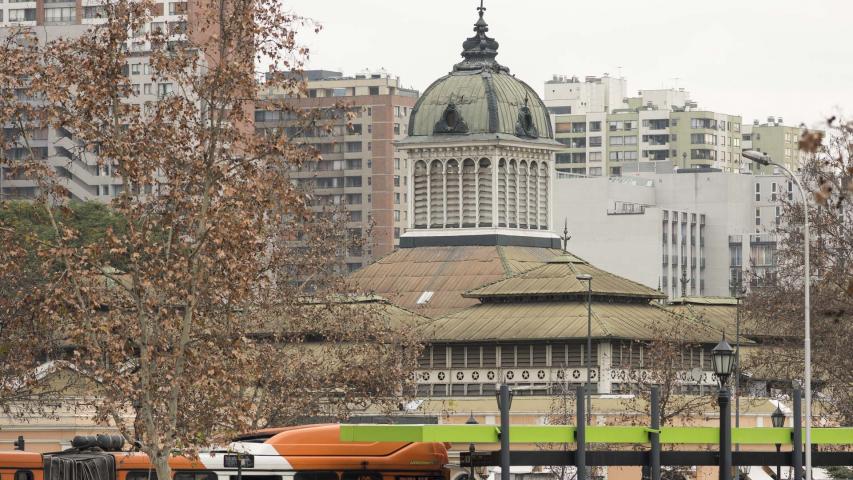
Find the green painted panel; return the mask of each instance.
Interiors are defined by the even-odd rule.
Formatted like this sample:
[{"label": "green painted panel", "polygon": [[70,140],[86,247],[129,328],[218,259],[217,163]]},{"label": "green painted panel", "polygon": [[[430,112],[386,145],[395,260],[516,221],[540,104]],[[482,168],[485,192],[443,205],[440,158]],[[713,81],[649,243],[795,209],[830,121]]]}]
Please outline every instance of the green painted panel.
[{"label": "green painted panel", "polygon": [[[492,425],[341,425],[340,435],[341,441],[358,442],[422,442],[481,443],[499,443],[499,427]],[[574,443],[576,427],[571,426],[513,425],[511,429],[510,443]],[[651,429],[646,427],[593,426],[587,428],[587,442],[624,444],[648,443]],[[720,431],[715,427],[662,427],[660,431],[660,442],[666,444],[718,444]],[[732,428],[732,443],[756,445],[791,444],[791,428],[760,428]],[[853,428],[812,428],[812,444],[824,444],[853,445]]]}]

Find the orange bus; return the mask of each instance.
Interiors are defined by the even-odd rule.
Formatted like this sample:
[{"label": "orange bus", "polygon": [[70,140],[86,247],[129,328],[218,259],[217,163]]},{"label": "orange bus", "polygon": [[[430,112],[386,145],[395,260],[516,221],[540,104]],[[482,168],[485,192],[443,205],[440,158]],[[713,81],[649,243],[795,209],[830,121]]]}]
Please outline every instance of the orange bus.
[{"label": "orange bus", "polygon": [[[330,424],[269,429],[240,436],[225,449],[203,452],[194,460],[177,456],[169,460],[174,480],[448,480],[446,466],[448,458],[446,445],[441,443],[394,443],[388,442],[358,443],[340,442],[340,425]],[[62,452],[45,454],[18,451],[0,453],[0,480],[158,480],[147,455],[138,452],[114,451],[84,438],[71,443],[77,447]],[[115,447],[121,445],[120,441],[106,440]]]}]

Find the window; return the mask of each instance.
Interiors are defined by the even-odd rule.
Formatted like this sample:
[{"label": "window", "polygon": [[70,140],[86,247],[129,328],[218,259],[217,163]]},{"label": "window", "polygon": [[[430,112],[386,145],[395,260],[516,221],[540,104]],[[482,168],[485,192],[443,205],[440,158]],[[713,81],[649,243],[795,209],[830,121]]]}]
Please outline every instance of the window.
[{"label": "window", "polygon": [[399,187],[400,185],[400,177],[399,175],[395,175],[393,178],[393,182],[395,187]]},{"label": "window", "polygon": [[15,473],[14,480],[33,480],[34,477],[32,471],[28,470],[17,470]]},{"label": "window", "polygon": [[140,84],[132,84],[132,90],[133,94],[137,96],[140,95]]},{"label": "window", "polygon": [[[368,107],[367,110],[367,114],[368,116],[372,116],[372,107]],[[376,87],[377,89],[378,91],[378,87]]]},{"label": "window", "polygon": [[368,151],[372,151],[372,142],[368,142],[367,145],[367,149]]},{"label": "window", "polygon": [[347,176],[349,177],[345,177],[345,187],[361,187],[362,185],[362,177],[358,176]]},{"label": "window", "polygon": [[[393,127],[393,130],[395,135],[399,135],[400,133],[400,125],[399,123],[395,123]],[[398,108],[400,107],[395,107]]]},{"label": "window", "polygon": [[781,208],[780,206],[776,206],[775,209],[775,222],[777,225],[780,224],[781,214]]},{"label": "window", "polygon": [[761,209],[757,208],[755,210],[755,225],[758,226],[761,224],[761,215],[760,210]]},{"label": "window", "polygon": [[163,98],[169,95],[173,92],[173,85],[170,83],[161,83],[159,84],[158,85],[158,96],[159,98]]},{"label": "window", "polygon": [[588,175],[591,176],[601,176],[602,174],[602,167],[591,167],[590,166]]},{"label": "window", "polygon": [[599,121],[591,121],[593,122],[589,122],[589,131],[592,132],[600,132],[601,130],[601,122]]},{"label": "window", "polygon": [[613,161],[638,160],[638,151],[626,151],[624,152],[620,151],[617,152],[609,152],[609,160]]},{"label": "window", "polygon": [[215,472],[207,471],[191,471],[187,472],[179,471],[173,475],[174,480],[217,480],[217,476]]},{"label": "window", "polygon": [[602,152],[589,152],[588,158],[590,162],[600,162],[602,159]]},{"label": "window", "polygon": [[394,237],[395,239],[399,239],[400,237],[400,229],[399,227],[395,227],[394,230]]},{"label": "window", "polygon": [[294,477],[294,480],[338,480],[338,476],[336,472],[328,471],[313,471],[309,472],[297,472]]},{"label": "window", "polygon": [[83,6],[83,19],[105,18],[106,14],[103,6]]},{"label": "window", "polygon": [[36,10],[33,8],[29,8],[27,9],[10,9],[9,14],[8,21],[11,22],[32,21],[36,21]]},{"label": "window", "polygon": [[181,15],[186,14],[187,10],[187,2],[173,2],[169,3],[168,14],[171,15]]},{"label": "window", "polygon": [[609,144],[612,146],[623,145],[623,141],[624,137],[620,136],[611,136],[609,139]]},{"label": "window", "polygon": [[76,9],[73,7],[63,7],[59,8],[44,8],[45,18],[45,22],[67,22],[74,21],[76,16]]},{"label": "window", "polygon": [[787,186],[788,184],[788,200],[791,201],[793,200],[793,182],[789,181],[788,180]]},{"label": "window", "polygon": [[401,196],[398,192],[394,194],[394,203],[398,205],[400,204]]},{"label": "window", "polygon": [[600,136],[591,136],[593,137],[589,137],[589,146],[592,147],[600,147],[602,144],[602,137]]},{"label": "window", "polygon": [[149,95],[152,93],[151,84],[149,83],[147,83],[143,85],[143,92],[145,95]]},{"label": "window", "polygon": [[776,202],[777,200],[777,185],[774,181],[771,185],[771,202]]},{"label": "window", "polygon": [[755,201],[760,201],[760,185],[761,184],[757,183],[755,185]]},{"label": "window", "polygon": [[624,137],[624,144],[627,145],[637,145],[637,136],[628,136]]},{"label": "window", "polygon": [[621,176],[621,167],[611,167],[611,176]]},{"label": "window", "polygon": [[156,471],[152,468],[151,470],[137,470],[129,471],[126,476],[126,480],[157,480],[157,475]]},{"label": "window", "polygon": [[400,160],[399,158],[396,158],[394,159],[395,169],[400,169]]},{"label": "window", "polygon": [[346,142],[346,152],[349,153],[361,152],[362,150],[362,143],[360,142]]}]

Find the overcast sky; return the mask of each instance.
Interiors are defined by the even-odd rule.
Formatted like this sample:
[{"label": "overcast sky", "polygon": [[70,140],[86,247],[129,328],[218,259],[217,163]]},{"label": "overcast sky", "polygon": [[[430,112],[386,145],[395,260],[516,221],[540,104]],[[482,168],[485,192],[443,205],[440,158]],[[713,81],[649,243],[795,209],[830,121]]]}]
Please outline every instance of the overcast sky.
[{"label": "overcast sky", "polygon": [[[484,0],[491,35],[501,43],[497,60],[542,94],[544,81],[556,74],[583,76],[608,73],[627,77],[629,96],[638,90],[676,86],[686,88],[702,108],[729,114],[742,114],[745,123],[771,115],[784,117],[785,123],[816,126],[828,112],[853,110],[853,0]],[[472,33],[476,0],[286,0],[293,12],[320,21],[324,29],[316,35],[306,30],[301,41],[311,49],[310,68],[340,69],[347,74],[382,68],[401,78],[403,85],[423,91],[433,80],[448,72],[460,58],[461,42]]]}]

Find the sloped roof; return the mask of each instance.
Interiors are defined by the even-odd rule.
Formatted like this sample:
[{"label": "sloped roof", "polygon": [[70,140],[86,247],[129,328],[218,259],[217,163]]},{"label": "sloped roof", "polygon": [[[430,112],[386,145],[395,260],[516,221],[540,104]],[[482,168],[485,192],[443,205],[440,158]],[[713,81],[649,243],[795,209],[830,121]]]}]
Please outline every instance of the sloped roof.
[{"label": "sloped roof", "polygon": [[556,257],[547,263],[510,277],[483,286],[464,293],[464,297],[475,298],[543,297],[548,297],[586,295],[589,287],[585,281],[577,280],[576,275],[587,274],[592,277],[592,296],[597,297],[615,297],[645,299],[654,299],[665,298],[664,294],[641,284],[600,269],[572,255],[565,254]]},{"label": "sloped roof", "polygon": [[[380,295],[388,301],[427,317],[434,318],[456,312],[479,303],[477,299],[463,297],[462,293],[540,266],[562,252],[556,249],[514,246],[442,246],[432,247],[402,248],[353,273],[349,278],[354,287],[361,291]],[[418,300],[426,292],[433,292],[429,301],[418,305]]]},{"label": "sloped roof", "polygon": [[[425,337],[431,342],[469,342],[523,340],[551,340],[585,338],[587,333],[587,304],[581,301],[544,301],[511,303],[497,302],[483,303],[433,321],[423,329]],[[700,343],[717,343],[720,339],[720,331],[705,323],[684,315],[678,315],[662,307],[649,303],[624,303],[592,302],[592,338],[651,340],[658,336],[660,331],[675,322],[690,322],[695,325],[678,330],[688,333],[684,340]]]}]

